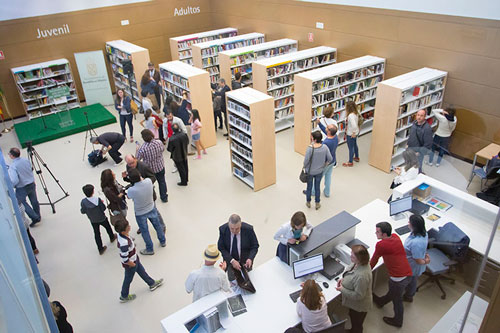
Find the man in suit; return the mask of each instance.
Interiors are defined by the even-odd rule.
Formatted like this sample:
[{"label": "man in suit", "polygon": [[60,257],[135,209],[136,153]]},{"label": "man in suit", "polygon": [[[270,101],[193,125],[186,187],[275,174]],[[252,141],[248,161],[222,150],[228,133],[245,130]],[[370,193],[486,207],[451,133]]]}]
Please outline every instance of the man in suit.
[{"label": "man in suit", "polygon": [[227,264],[228,279],[231,281],[235,280],[235,274],[234,270],[241,271],[242,266],[251,271],[254,259],[258,251],[259,245],[256,235],[252,226],[251,225],[241,221],[240,215],[232,214],[230,217],[228,222],[219,227],[219,233],[218,248],[221,252],[224,260]]},{"label": "man in suit", "polygon": [[171,126],[173,133],[168,142],[167,150],[171,153],[171,158],[174,162],[177,169],[179,173],[181,181],[176,184],[182,186],[188,186],[188,159],[187,161],[189,139],[186,133],[182,132],[178,124],[175,123]]},{"label": "man in suit", "polygon": [[145,73],[146,74],[150,77],[150,80],[154,80],[156,83],[154,90],[155,97],[157,101],[159,109],[160,107],[161,109],[161,92],[160,87],[161,87],[160,83],[161,77],[159,71],[155,69],[154,64],[155,63],[149,62],[148,64],[148,68]]},{"label": "man in suit", "polygon": [[[218,86],[214,85],[212,85],[213,93],[214,96],[220,96],[221,98],[222,105],[221,106],[221,111],[224,117],[224,121],[226,129],[227,132],[228,130],[227,114],[226,107],[226,92],[230,91],[231,89],[226,84],[225,79],[221,78],[220,77]],[[228,137],[228,132],[224,136]],[[222,129],[222,126],[218,128]]]}]

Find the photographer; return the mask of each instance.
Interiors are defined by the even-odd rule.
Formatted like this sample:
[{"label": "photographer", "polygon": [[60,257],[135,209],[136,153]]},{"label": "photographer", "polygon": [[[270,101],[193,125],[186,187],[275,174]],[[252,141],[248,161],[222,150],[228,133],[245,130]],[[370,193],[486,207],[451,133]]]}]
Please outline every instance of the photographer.
[{"label": "photographer", "polygon": [[109,132],[100,135],[96,137],[91,137],[89,141],[93,144],[100,144],[103,146],[101,150],[104,156],[108,151],[111,157],[114,161],[116,166],[122,163],[124,159],[120,158],[121,154],[119,150],[122,146],[125,140],[125,136],[119,133]]}]

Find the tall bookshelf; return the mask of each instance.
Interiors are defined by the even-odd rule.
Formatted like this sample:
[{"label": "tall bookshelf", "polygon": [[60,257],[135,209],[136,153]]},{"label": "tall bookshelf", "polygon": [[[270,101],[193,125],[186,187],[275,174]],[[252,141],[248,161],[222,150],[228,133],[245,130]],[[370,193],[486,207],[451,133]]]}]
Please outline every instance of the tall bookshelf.
[{"label": "tall bookshelf", "polygon": [[275,122],[275,131],[277,132],[294,126],[294,75],[306,71],[316,68],[325,66],[336,62],[337,54],[336,48],[322,46],[317,47],[267,59],[260,60],[253,63],[253,87],[258,90],[266,93],[274,98]]},{"label": "tall bookshelf", "polygon": [[225,38],[232,37],[237,35],[237,29],[229,27],[226,28],[197,33],[176,37],[170,38],[170,44],[171,56],[172,60],[179,60],[193,66],[191,50],[192,45],[195,44]]},{"label": "tall bookshelf", "polygon": [[215,146],[216,142],[216,135],[214,125],[214,118],[212,106],[211,93],[209,82],[209,76],[208,72],[192,66],[178,60],[174,61],[168,62],[159,65],[162,82],[164,100],[167,94],[170,95],[180,104],[183,92],[187,93],[191,109],[197,109],[204,125],[201,134],[201,139],[205,147]]},{"label": "tall bookshelf", "polygon": [[[67,59],[59,59],[20,67],[12,68],[11,71],[27,116],[29,120],[57,112],[80,107],[79,100],[69,62]],[[64,86],[69,88],[69,95],[65,97],[54,100],[49,99],[48,92],[51,89]]]},{"label": "tall bookshelf", "polygon": [[441,108],[447,79],[447,72],[429,68],[423,68],[378,83],[376,107],[377,111],[374,123],[369,159],[369,164],[386,172],[390,172],[391,166],[400,166],[403,162],[402,154],[406,147],[410,128],[418,110],[425,109],[427,114],[426,118],[433,128],[438,124],[432,113],[432,109]]},{"label": "tall bookshelf", "polygon": [[231,170],[233,175],[256,191],[276,183],[276,161],[273,102],[272,98],[266,94],[251,88],[246,87],[232,91],[226,94],[227,103],[230,149]]},{"label": "tall bookshelf", "polygon": [[[144,73],[148,68],[148,64],[150,60],[148,50],[144,48],[122,40],[115,40],[113,41],[106,42],[106,51],[113,75],[115,86],[124,90],[127,94],[132,96],[136,103],[141,103],[140,86],[140,81]],[[124,73],[122,63],[127,60],[131,60],[134,72],[130,76],[130,83],[127,75]]]},{"label": "tall bookshelf", "polygon": [[251,45],[259,44],[264,42],[264,34],[258,33],[251,33],[247,34],[232,37],[220,39],[202,43],[194,44],[192,48],[193,65],[199,68],[207,70],[210,75],[210,82],[215,83],[218,81],[220,74],[218,53],[224,51]]},{"label": "tall bookshelf", "polygon": [[242,76],[242,86],[252,87],[252,63],[260,60],[298,51],[298,41],[291,39],[281,39],[263,43],[221,52],[219,54],[219,58],[220,76],[225,79],[226,82],[230,82],[234,79],[234,75],[239,72]]},{"label": "tall bookshelf", "polygon": [[296,96],[295,101],[297,108],[294,133],[294,146],[296,152],[304,154],[310,142],[310,135],[314,119],[321,116],[324,109],[330,106],[334,108],[334,118],[338,124],[338,132],[339,144],[346,142],[346,113],[345,106],[348,100],[354,101],[357,105],[364,122],[360,129],[360,135],[366,134],[372,130],[375,111],[375,100],[377,96],[377,84],[384,78],[385,59],[373,56],[364,56],[297,75],[295,79]]}]

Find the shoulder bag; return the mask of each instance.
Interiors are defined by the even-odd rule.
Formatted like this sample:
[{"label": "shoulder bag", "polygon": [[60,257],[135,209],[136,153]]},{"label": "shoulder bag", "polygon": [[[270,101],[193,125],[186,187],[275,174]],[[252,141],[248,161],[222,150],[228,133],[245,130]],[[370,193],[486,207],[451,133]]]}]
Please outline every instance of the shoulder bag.
[{"label": "shoulder bag", "polygon": [[310,170],[314,154],[314,147],[313,145],[311,146],[313,151],[312,152],[308,167],[306,168],[308,169],[306,173],[306,171],[304,167],[303,167],[299,176],[300,181],[303,183],[307,183],[308,176],[309,176],[308,174]]}]

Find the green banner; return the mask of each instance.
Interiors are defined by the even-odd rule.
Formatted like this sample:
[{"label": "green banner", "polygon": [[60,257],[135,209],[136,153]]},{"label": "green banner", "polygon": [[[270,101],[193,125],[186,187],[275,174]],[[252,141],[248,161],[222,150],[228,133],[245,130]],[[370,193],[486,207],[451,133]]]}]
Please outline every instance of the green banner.
[{"label": "green banner", "polygon": [[68,86],[58,86],[58,87],[50,89],[48,89],[47,94],[48,98],[51,99],[57,99],[63,97],[69,96],[70,94],[70,90]]}]

